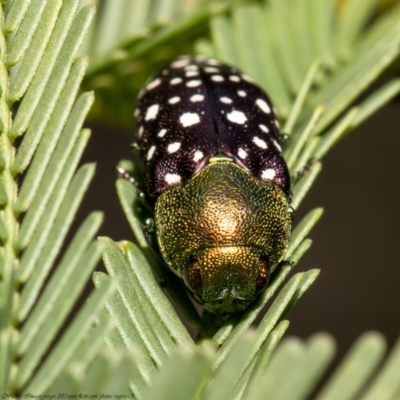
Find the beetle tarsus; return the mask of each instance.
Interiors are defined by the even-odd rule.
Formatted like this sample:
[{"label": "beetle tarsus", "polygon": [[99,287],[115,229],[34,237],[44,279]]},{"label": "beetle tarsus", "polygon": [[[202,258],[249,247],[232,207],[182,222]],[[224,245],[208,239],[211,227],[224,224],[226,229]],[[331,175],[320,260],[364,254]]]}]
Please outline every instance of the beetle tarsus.
[{"label": "beetle tarsus", "polygon": [[136,187],[138,187],[138,183],[132,175],[121,167],[117,165],[115,168],[118,174],[118,177],[122,179],[128,180],[130,182]]},{"label": "beetle tarsus", "polygon": [[287,267],[292,267],[294,266],[294,262],[290,260],[282,260],[282,261],[278,263],[278,264],[273,272],[276,274],[284,268]]},{"label": "beetle tarsus", "polygon": [[318,158],[314,158],[310,160],[309,160],[306,165],[305,165],[300,169],[293,174],[292,176],[292,180],[294,181],[300,178],[309,172],[310,170],[319,160]]},{"label": "beetle tarsus", "polygon": [[140,151],[140,147],[138,142],[136,141],[132,143],[131,144],[131,148],[136,151]]},{"label": "beetle tarsus", "polygon": [[128,181],[134,185],[136,189],[138,199],[147,209],[151,211],[151,207],[148,202],[146,194],[139,188],[139,184],[135,178],[128,172],[120,166],[116,166],[115,168],[118,174],[118,178],[124,179]]},{"label": "beetle tarsus", "polygon": [[287,134],[282,132],[278,134],[279,143],[285,145],[283,144],[287,144],[290,139],[290,136]]},{"label": "beetle tarsus", "polygon": [[146,238],[146,239],[150,244],[154,245],[154,241],[153,237],[155,232],[155,227],[154,220],[151,218],[149,218],[145,220],[142,226],[143,232]]},{"label": "beetle tarsus", "polygon": [[170,285],[171,282],[169,277],[167,276],[160,279],[159,283],[161,287],[161,288],[165,288]]}]

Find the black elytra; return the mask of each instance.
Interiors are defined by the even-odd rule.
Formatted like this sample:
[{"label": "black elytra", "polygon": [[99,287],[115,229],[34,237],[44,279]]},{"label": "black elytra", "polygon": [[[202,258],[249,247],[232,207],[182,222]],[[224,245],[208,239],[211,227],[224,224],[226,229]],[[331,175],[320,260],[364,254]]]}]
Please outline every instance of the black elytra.
[{"label": "black elytra", "polygon": [[138,107],[135,112],[137,124],[136,132],[140,149],[144,162],[146,183],[150,198],[154,200],[164,191],[171,186],[179,183],[184,184],[207,165],[210,158],[218,154],[222,154],[233,159],[235,163],[263,181],[271,180],[282,189],[289,199],[290,195],[290,176],[284,159],[281,154],[279,125],[270,100],[263,90],[248,77],[237,69],[213,59],[199,57],[181,57],[170,64],[149,80],[139,97]]}]

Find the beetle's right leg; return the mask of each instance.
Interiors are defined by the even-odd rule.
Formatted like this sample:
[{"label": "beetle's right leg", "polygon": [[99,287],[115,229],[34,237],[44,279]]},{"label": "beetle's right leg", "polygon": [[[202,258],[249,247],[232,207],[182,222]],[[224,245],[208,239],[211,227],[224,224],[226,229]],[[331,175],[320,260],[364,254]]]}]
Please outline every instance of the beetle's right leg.
[{"label": "beetle's right leg", "polygon": [[152,207],[151,207],[146,195],[144,191],[142,191],[139,184],[135,178],[127,171],[119,165],[118,165],[114,168],[116,168],[118,175],[118,177],[127,180],[135,186],[137,194],[137,196],[140,202],[152,213]]},{"label": "beetle's right leg", "polygon": [[303,167],[293,173],[292,177],[291,177],[294,182],[296,180],[307,174],[314,165],[315,164],[320,161],[318,158],[313,158],[307,162]]}]

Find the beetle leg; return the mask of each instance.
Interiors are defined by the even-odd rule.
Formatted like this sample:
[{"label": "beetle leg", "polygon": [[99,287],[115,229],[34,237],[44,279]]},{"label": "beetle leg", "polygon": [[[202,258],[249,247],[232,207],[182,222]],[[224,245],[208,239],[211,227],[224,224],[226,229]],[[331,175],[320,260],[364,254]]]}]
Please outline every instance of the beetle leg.
[{"label": "beetle leg", "polygon": [[290,139],[290,136],[288,134],[280,132],[278,135],[278,140],[280,144],[284,145],[288,143]]},{"label": "beetle leg", "polygon": [[293,207],[289,206],[289,210],[292,222],[293,222],[293,221],[295,217],[296,211]]},{"label": "beetle leg", "polygon": [[170,285],[171,281],[169,277],[169,276],[166,275],[166,276],[161,279],[160,279],[159,283],[160,283],[161,288],[165,288]]},{"label": "beetle leg", "polygon": [[131,148],[135,151],[139,152],[140,151],[140,147],[138,142],[136,141],[131,144]]},{"label": "beetle leg", "polygon": [[318,158],[314,158],[310,160],[309,160],[306,165],[305,165],[297,171],[292,175],[292,180],[294,181],[300,178],[309,172],[309,171],[313,166],[313,165],[319,161],[319,159]]},{"label": "beetle leg", "polygon": [[115,168],[118,174],[118,177],[124,179],[128,180],[130,182],[139,190],[138,187],[139,186],[138,183],[132,175],[121,167],[117,165]]},{"label": "beetle leg", "polygon": [[152,245],[154,245],[154,238],[155,228],[154,219],[152,218],[147,218],[142,225],[143,231],[147,241]]},{"label": "beetle leg", "polygon": [[279,273],[283,268],[288,267],[292,267],[294,265],[293,261],[287,260],[283,260],[279,262],[273,271],[273,273],[274,275]]},{"label": "beetle leg", "polygon": [[148,211],[150,211],[152,215],[152,208],[149,203],[146,194],[140,188],[140,186],[136,179],[127,171],[120,166],[119,165],[115,167],[115,168],[118,174],[118,177],[127,180],[135,186],[138,199],[139,199],[140,203],[146,207]]}]

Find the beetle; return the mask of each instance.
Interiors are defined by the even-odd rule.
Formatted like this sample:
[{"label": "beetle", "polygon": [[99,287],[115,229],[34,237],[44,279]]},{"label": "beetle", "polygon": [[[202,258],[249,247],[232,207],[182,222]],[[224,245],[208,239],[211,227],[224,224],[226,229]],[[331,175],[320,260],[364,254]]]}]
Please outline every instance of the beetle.
[{"label": "beetle", "polygon": [[183,56],[174,61],[149,80],[140,93],[135,113],[137,142],[144,164],[144,173],[148,196],[154,205],[154,223],[159,248],[168,267],[183,280],[194,297],[211,313],[224,314],[244,310],[267,285],[270,274],[282,260],[288,245],[291,229],[293,210],[290,205],[291,196],[289,171],[281,152],[282,137],[271,101],[261,88],[239,70],[212,58]]}]

